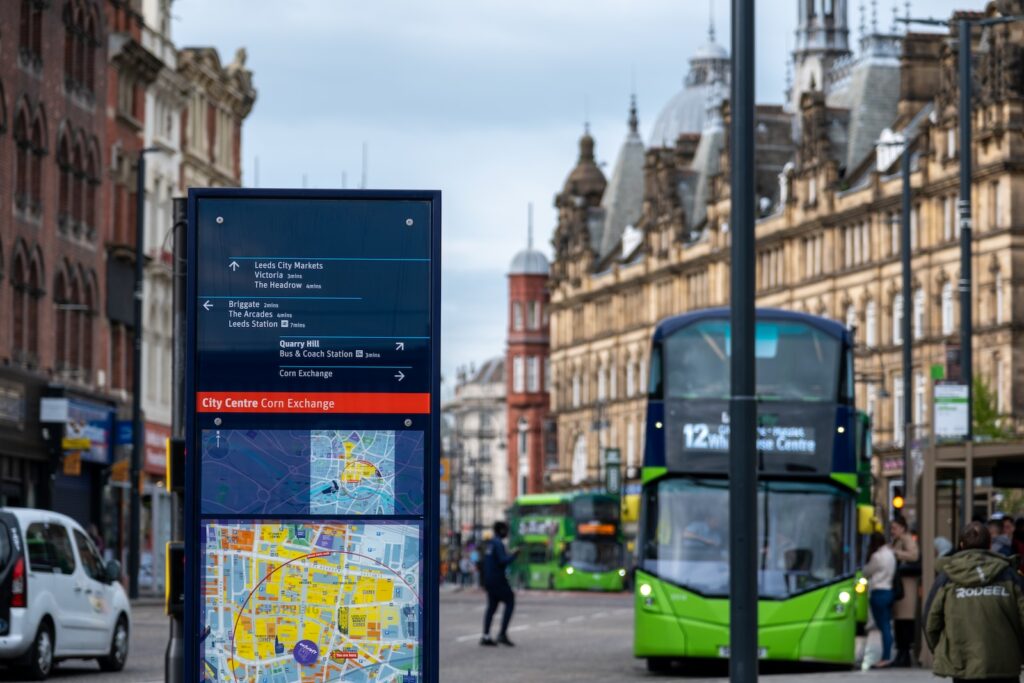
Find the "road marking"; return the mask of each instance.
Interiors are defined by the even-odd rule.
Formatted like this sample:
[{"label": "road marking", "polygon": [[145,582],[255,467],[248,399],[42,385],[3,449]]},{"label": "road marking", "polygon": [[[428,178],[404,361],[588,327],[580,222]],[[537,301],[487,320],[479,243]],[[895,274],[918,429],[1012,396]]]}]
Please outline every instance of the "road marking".
[{"label": "road marking", "polygon": [[481,638],[483,634],[479,634],[466,635],[455,638],[455,642],[459,643],[471,641],[472,640]]},{"label": "road marking", "polygon": [[577,623],[581,622],[585,620],[585,616],[574,616],[566,619],[566,623]]},{"label": "road marking", "polygon": [[519,625],[511,627],[508,630],[511,632],[523,631],[531,628],[532,627],[528,624],[524,625]]},{"label": "road marking", "polygon": [[552,620],[548,621],[541,622],[536,625],[539,627],[545,627],[556,626],[560,624],[560,620]]},{"label": "road marking", "polygon": [[595,613],[590,616],[591,619],[596,619],[605,618],[609,616],[610,616],[608,612],[597,612],[599,613]]}]

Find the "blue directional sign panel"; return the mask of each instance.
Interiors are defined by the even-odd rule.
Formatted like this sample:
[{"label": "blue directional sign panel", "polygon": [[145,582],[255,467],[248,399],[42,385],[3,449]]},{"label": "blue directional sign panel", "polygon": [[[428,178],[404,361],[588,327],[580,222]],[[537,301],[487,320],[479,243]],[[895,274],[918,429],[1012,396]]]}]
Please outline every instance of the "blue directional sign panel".
[{"label": "blue directional sign panel", "polygon": [[440,194],[435,192],[354,192],[212,189],[189,192],[189,420],[186,501],[186,626],[189,681],[301,683],[308,680],[415,683],[437,681],[437,587],[438,583]]}]

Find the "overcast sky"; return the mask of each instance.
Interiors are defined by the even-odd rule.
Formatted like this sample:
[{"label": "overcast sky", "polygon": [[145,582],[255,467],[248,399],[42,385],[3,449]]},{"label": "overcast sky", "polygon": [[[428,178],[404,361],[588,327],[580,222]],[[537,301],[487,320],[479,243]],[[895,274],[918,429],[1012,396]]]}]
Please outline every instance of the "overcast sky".
[{"label": "overcast sky", "polygon": [[[625,135],[629,94],[635,86],[644,140],[661,106],[680,88],[692,50],[707,39],[711,9],[719,43],[728,47],[729,2],[722,0],[496,0],[174,0],[174,38],[179,47],[213,45],[227,64],[239,46],[245,46],[259,97],[243,131],[244,184],[260,187],[360,187],[363,143],[368,147],[368,188],[440,189],[443,193],[443,369],[449,390],[455,367],[504,353],[506,274],[512,255],[526,244],[527,202],[534,202],[536,244],[548,254],[556,216],[551,202],[575,162],[584,120],[590,121],[598,158],[608,174]],[[757,101],[780,104],[797,12],[797,0],[761,0],[757,18]],[[917,0],[911,13],[947,17],[954,8],[980,9],[983,0]],[[883,0],[877,8],[881,26],[892,24],[892,1]],[[850,0],[851,39],[855,43],[860,21],[856,0]]]}]

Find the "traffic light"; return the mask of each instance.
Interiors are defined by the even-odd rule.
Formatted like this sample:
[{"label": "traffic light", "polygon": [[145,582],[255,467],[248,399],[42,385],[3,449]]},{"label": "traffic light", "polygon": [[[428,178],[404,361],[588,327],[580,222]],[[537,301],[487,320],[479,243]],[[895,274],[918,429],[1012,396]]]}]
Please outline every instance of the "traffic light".
[{"label": "traffic light", "polygon": [[902,510],[905,504],[905,500],[903,494],[902,487],[895,487],[893,491],[892,501],[891,501],[893,509],[898,513]]},{"label": "traffic light", "polygon": [[166,487],[168,491],[175,493],[183,493],[185,486],[184,476],[185,470],[185,441],[178,439],[168,438],[166,442]]},{"label": "traffic light", "polygon": [[170,616],[183,614],[184,602],[185,555],[183,542],[176,541],[166,543],[165,554],[165,613]]}]

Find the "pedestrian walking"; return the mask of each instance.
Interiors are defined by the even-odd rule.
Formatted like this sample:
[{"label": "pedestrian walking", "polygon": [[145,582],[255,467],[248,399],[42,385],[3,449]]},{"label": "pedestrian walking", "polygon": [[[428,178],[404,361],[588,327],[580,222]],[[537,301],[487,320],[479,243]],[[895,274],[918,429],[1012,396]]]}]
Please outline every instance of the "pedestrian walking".
[{"label": "pedestrian walking", "polygon": [[909,531],[905,518],[897,517],[891,522],[890,529],[892,541],[892,551],[898,562],[898,571],[894,580],[902,582],[903,597],[894,602],[893,611],[896,656],[891,665],[895,667],[909,667],[913,665],[912,654],[918,603],[918,589],[920,578],[920,552],[917,540]]},{"label": "pedestrian walking", "polygon": [[[493,526],[494,536],[485,546],[482,562],[482,582],[487,594],[487,605],[484,617],[483,632],[480,644],[487,646],[501,645],[514,646],[507,634],[509,624],[514,610],[515,596],[506,574],[506,570],[519,551],[508,553],[503,540],[508,536],[509,528],[505,522],[497,521]],[[490,634],[492,622],[499,603],[503,603],[504,607],[499,634],[496,640],[491,638]]]},{"label": "pedestrian walking", "polygon": [[473,586],[473,563],[467,555],[463,555],[459,561],[459,582],[462,587]]},{"label": "pedestrian walking", "polygon": [[1018,683],[1024,660],[1024,579],[1015,571],[1009,558],[990,550],[991,538],[986,525],[975,522],[966,527],[960,537],[958,553],[937,561],[938,576],[927,601],[925,634],[928,646],[934,653],[934,674],[945,677],[953,677],[955,681],[986,681],[990,683]]},{"label": "pedestrian walking", "polygon": [[868,561],[861,572],[868,580],[870,610],[876,626],[880,631],[883,649],[880,662],[874,666],[882,668],[890,665],[893,641],[892,626],[893,582],[896,571],[896,559],[891,548],[887,545],[885,537],[878,531],[871,534],[869,545]]},{"label": "pedestrian walking", "polygon": [[988,521],[988,531],[990,535],[991,543],[990,550],[997,553],[1008,556],[1012,554],[1012,547],[1009,532],[1012,528],[1005,525],[1006,516],[1000,512],[995,512]]}]

